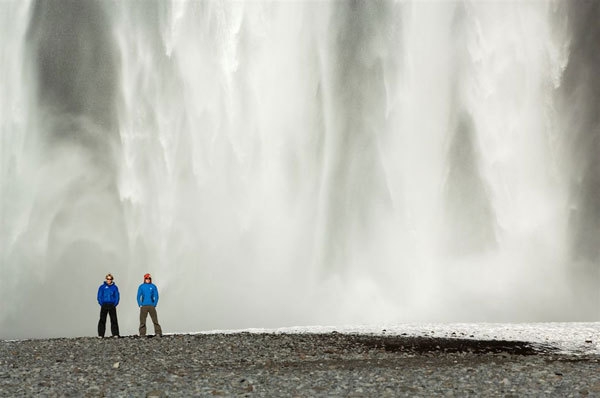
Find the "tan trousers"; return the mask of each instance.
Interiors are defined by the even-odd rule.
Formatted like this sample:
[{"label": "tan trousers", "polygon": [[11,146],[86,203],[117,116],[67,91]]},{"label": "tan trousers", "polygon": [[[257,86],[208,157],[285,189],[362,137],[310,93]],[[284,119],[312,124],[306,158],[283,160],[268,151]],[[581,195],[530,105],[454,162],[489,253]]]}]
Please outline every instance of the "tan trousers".
[{"label": "tan trousers", "polygon": [[154,331],[156,336],[162,336],[162,330],[160,325],[158,322],[157,314],[156,310],[154,306],[141,306],[140,309],[140,321],[139,332],[140,336],[146,336],[146,323],[147,315],[150,314],[154,327]]}]

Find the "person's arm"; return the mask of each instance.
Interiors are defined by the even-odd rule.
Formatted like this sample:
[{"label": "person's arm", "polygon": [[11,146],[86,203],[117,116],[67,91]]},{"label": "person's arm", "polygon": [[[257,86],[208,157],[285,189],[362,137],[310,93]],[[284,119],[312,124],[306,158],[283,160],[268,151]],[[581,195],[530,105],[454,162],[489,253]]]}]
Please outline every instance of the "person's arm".
[{"label": "person's arm", "polygon": [[137,296],[137,302],[139,307],[143,306],[142,305],[141,303],[142,293],[142,286],[140,285],[138,289]]},{"label": "person's arm", "polygon": [[159,294],[158,289],[159,288],[155,287],[155,296],[156,294],[155,301],[155,306],[157,306],[159,298]]},{"label": "person's arm", "polygon": [[97,298],[98,303],[101,307],[102,305],[101,294],[101,290],[102,286],[101,285],[98,289]]},{"label": "person's arm", "polygon": [[118,287],[115,284],[115,307],[118,306],[120,299],[120,295]]}]

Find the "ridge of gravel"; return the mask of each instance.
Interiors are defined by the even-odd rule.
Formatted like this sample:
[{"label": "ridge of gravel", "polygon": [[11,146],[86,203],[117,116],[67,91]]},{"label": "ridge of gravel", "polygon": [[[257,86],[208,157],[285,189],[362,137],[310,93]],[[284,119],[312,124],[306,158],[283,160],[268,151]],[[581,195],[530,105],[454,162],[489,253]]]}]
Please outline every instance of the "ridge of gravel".
[{"label": "ridge of gravel", "polygon": [[149,338],[131,337],[102,339],[89,337],[7,341],[0,341],[0,397],[36,396],[173,397],[206,396],[291,397],[343,397],[519,396],[600,396],[599,355],[567,355],[550,346],[520,341],[482,340],[451,338],[328,333],[324,334],[298,333],[242,333],[228,334],[180,334]]}]

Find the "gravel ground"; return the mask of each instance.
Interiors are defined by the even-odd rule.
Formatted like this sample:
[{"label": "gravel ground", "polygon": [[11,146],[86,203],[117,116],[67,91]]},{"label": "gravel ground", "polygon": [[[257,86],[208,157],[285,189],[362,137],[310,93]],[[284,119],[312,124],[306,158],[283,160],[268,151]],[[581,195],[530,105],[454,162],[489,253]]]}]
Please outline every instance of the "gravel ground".
[{"label": "gravel ground", "polygon": [[316,397],[323,396],[365,397],[496,396],[558,396],[600,396],[599,355],[578,356],[559,354],[552,347],[536,346],[524,342],[486,341],[467,339],[343,334],[334,332],[326,334],[238,333],[224,334],[170,335],[164,337],[82,338],[11,341],[0,341],[0,397],[39,396],[175,397],[180,396]]}]

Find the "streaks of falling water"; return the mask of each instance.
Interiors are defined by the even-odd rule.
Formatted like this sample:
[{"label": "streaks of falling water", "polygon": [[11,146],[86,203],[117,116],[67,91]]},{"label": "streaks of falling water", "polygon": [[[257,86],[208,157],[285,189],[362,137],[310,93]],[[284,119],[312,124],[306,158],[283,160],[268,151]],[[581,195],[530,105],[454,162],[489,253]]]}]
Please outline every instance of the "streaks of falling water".
[{"label": "streaks of falling water", "polygon": [[[93,334],[96,312],[93,290],[107,271],[114,273],[124,298],[120,307],[123,333],[135,333],[135,306],[130,305],[141,274],[152,271],[161,290],[162,323],[177,331],[235,327],[438,320],[504,321],[592,319],[598,306],[588,294],[597,278],[597,169],[594,158],[597,130],[598,78],[589,71],[597,70],[597,35],[598,5],[586,2],[585,13],[564,2],[491,3],[487,2],[184,2],[6,2],[0,6],[7,29],[0,42],[3,60],[1,175],[2,199],[2,275],[11,275],[2,292],[2,302],[15,302],[14,310],[1,311],[2,337]],[[181,318],[181,311],[199,316]]]}]

